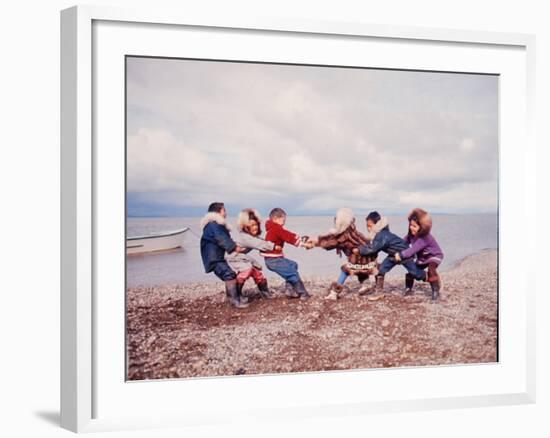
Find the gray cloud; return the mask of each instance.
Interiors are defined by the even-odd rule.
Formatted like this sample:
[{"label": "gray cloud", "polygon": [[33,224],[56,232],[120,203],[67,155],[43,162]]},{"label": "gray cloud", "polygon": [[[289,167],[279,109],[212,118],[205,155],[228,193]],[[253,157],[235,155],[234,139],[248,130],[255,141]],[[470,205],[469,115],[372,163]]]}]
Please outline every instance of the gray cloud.
[{"label": "gray cloud", "polygon": [[214,199],[222,199],[229,203],[252,206],[284,205],[303,214],[325,212],[346,205],[359,209],[384,208],[390,211],[403,211],[419,204],[438,212],[495,211],[497,203],[498,145],[498,80],[495,76],[278,65],[136,58],[129,58],[127,83],[128,109],[128,190],[143,202],[149,200],[154,215],[154,205],[162,204],[191,209],[206,205]]}]

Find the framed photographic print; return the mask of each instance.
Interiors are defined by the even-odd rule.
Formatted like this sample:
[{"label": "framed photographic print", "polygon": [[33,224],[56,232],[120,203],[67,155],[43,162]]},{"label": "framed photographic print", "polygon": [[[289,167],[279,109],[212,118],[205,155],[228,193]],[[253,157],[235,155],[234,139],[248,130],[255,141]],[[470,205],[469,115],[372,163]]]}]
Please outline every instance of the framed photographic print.
[{"label": "framed photographic print", "polygon": [[62,427],[77,431],[226,422],[236,415],[262,420],[282,413],[293,417],[534,402],[534,269],[517,253],[535,248],[533,238],[513,232],[535,218],[523,213],[535,209],[534,147],[531,136],[534,41],[533,36],[339,23],[204,17],[77,6],[62,12]]}]

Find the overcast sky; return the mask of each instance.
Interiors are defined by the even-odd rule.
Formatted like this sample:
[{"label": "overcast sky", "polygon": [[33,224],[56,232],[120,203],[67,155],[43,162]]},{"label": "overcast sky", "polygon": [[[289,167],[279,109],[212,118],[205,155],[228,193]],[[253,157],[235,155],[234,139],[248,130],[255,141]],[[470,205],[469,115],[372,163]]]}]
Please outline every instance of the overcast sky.
[{"label": "overcast sky", "polygon": [[233,215],[245,207],[255,207],[265,213],[277,205],[292,214],[331,214],[340,207],[347,206],[362,214],[376,208],[384,214],[405,212],[416,206],[438,213],[464,213],[495,212],[497,206],[498,149],[498,80],[496,76],[219,62],[141,58],[127,58],[127,168],[128,214],[132,216],[202,215],[210,202],[224,201]]}]

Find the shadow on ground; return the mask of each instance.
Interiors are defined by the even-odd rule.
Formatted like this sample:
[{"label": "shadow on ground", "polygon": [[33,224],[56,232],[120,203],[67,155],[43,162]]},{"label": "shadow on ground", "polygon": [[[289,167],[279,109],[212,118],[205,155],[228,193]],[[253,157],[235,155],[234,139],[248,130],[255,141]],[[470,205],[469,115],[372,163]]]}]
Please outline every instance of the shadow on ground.
[{"label": "shadow on ground", "polygon": [[39,418],[45,422],[50,424],[54,426],[60,426],[60,413],[56,411],[39,411],[34,414]]}]

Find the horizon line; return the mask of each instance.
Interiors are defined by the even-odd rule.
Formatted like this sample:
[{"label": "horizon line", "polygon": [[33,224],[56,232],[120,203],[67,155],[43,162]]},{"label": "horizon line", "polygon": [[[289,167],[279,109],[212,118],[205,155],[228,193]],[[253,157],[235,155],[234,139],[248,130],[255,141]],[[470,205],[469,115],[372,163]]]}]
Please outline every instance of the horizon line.
[{"label": "horizon line", "polygon": [[[185,215],[186,214],[167,215],[147,215],[149,214],[141,215],[126,215],[127,218],[166,218],[189,217],[195,217],[199,218],[204,216],[208,212],[205,212],[199,215],[195,214]],[[430,212],[430,215],[448,216],[459,215],[486,215],[493,214],[497,215],[499,211],[494,211],[492,212]],[[334,213],[306,214],[297,213],[295,214],[291,213],[287,213],[287,216],[302,217],[320,217],[333,216]],[[395,216],[408,215],[409,211],[405,212],[395,212],[386,215],[388,216]],[[227,217],[233,217],[235,216],[229,215]]]}]

